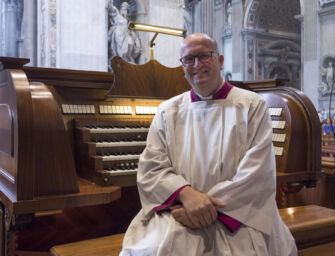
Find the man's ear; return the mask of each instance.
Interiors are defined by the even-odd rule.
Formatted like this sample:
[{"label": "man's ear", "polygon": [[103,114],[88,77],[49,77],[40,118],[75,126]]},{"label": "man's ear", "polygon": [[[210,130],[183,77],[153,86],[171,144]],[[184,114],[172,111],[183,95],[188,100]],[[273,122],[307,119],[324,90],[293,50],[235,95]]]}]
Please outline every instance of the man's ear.
[{"label": "man's ear", "polygon": [[223,55],[219,55],[220,71],[221,70],[223,70],[224,56]]}]

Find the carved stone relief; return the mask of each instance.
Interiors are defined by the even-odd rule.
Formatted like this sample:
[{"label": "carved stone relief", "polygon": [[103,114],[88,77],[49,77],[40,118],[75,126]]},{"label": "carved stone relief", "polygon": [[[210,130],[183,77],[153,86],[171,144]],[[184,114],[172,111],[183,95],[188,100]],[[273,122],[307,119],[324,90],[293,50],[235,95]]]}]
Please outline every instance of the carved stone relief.
[{"label": "carved stone relief", "polygon": [[[141,54],[141,43],[140,39],[135,31],[128,30],[129,20],[136,21],[137,11],[137,4],[135,0],[128,0],[130,1],[121,0],[113,1],[109,0],[107,9],[108,13],[108,54],[109,64],[111,59],[115,56],[119,56],[129,62],[135,63],[139,63],[139,59]],[[110,63],[109,65],[109,70],[111,70]]]},{"label": "carved stone relief", "polygon": [[247,40],[247,80],[251,80],[255,77],[253,75],[254,73],[254,40]]},{"label": "carved stone relief", "polygon": [[225,5],[225,34],[227,35],[231,35],[232,33],[232,1],[230,0],[228,0]]},{"label": "carved stone relief", "polygon": [[335,63],[335,55],[332,55],[328,54],[321,59],[320,68],[320,84],[318,88],[319,94],[321,96],[326,96],[331,94],[332,89],[334,93],[333,85],[334,87],[334,75],[335,67],[334,69]]}]

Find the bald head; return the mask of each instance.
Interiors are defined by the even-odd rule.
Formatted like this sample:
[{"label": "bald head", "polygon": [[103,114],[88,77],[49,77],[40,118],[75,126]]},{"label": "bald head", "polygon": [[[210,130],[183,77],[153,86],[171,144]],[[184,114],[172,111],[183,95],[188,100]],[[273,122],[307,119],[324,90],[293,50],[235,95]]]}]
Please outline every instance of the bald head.
[{"label": "bald head", "polygon": [[184,49],[193,45],[198,45],[200,44],[205,45],[210,49],[216,51],[218,51],[218,47],[216,42],[213,38],[206,34],[202,33],[195,33],[190,35],[184,39],[181,45],[180,54],[182,58],[183,56],[183,52],[186,50]]},{"label": "bald head", "polygon": [[217,44],[215,40],[206,34],[196,33],[185,38],[181,46],[180,54],[181,56],[182,66],[186,78],[194,90],[199,94],[203,96],[209,96],[216,92],[222,85],[224,80],[220,73],[223,66],[224,56],[219,54]]}]

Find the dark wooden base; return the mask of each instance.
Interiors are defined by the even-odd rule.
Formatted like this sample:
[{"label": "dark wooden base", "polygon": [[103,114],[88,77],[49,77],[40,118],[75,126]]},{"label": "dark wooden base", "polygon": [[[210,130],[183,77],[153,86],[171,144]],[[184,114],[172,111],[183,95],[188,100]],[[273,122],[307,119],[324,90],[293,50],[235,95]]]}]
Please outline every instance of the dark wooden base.
[{"label": "dark wooden base", "polygon": [[65,209],[59,214],[35,217],[32,222],[24,226],[18,232],[17,249],[20,251],[34,251],[45,252],[49,251],[52,246],[105,236],[121,233],[125,232],[131,221],[140,209],[140,204],[137,187],[122,188],[122,198],[107,205],[100,205]]}]

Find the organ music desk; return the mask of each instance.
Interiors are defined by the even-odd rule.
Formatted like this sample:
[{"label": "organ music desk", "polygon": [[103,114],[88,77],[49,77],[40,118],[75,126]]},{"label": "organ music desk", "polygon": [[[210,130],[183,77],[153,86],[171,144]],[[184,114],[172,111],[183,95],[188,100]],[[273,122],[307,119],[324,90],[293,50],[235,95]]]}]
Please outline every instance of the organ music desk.
[{"label": "organ music desk", "polygon": [[[29,60],[0,57],[0,151],[0,196],[3,209],[2,220],[2,255],[13,255],[23,251],[47,251],[54,245],[123,232],[140,207],[136,186],[136,170],[139,155],[144,148],[148,129],[157,107],[164,100],[190,89],[181,68],[168,68],[161,65],[156,61],[151,61],[143,65],[132,65],[117,57],[112,60],[113,73],[29,67],[23,65]],[[304,186],[314,186],[320,172],[321,160],[320,154],[321,134],[318,116],[311,102],[302,92],[285,86],[284,81],[276,80],[246,82],[231,82],[236,86],[255,91],[264,97],[270,107],[269,111],[272,119],[274,135],[273,140],[276,155],[278,191],[280,196],[277,200],[279,207],[294,206],[285,200],[285,193],[299,189]],[[47,221],[39,217],[39,212],[60,209],[62,213],[45,217]],[[64,225],[64,219],[73,223],[64,235],[55,226]],[[45,242],[38,234],[50,234],[49,230],[58,231]],[[77,230],[77,223],[84,219],[83,229]],[[97,226],[92,227],[87,224],[87,218]],[[43,233],[43,225],[51,228]],[[122,193],[121,199],[116,200],[120,195],[120,186]],[[104,227],[98,225],[102,222]]]}]

